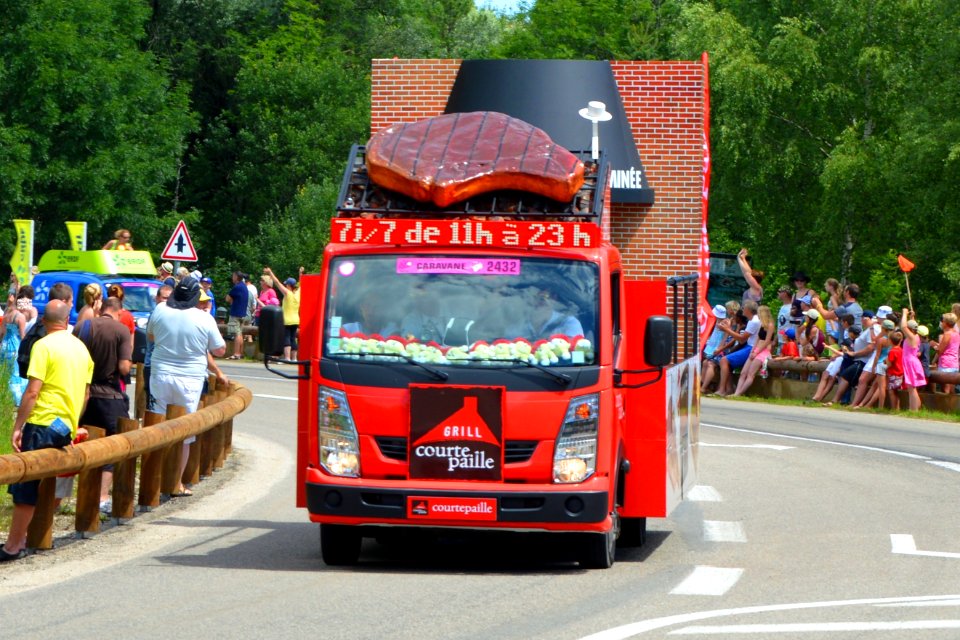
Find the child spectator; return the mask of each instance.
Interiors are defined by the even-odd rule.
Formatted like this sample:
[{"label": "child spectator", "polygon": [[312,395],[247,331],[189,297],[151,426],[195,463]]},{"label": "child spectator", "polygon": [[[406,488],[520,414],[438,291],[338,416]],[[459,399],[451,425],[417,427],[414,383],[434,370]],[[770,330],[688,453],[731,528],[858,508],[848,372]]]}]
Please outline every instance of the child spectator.
[{"label": "child spectator", "polygon": [[715,332],[718,328],[721,333],[720,343],[711,355],[703,361],[703,366],[701,374],[701,393],[707,393],[712,382],[719,372],[719,361],[736,343],[731,335],[730,330],[737,334],[739,330],[739,319],[740,303],[731,299],[724,306],[725,318],[716,320]]},{"label": "child spectator", "polygon": [[[844,350],[854,359],[851,364],[842,369],[838,377],[837,390],[832,401],[825,402],[823,406],[830,406],[837,402],[849,403],[847,396],[848,391],[859,386],[861,380],[864,376],[866,366],[874,351],[873,339],[874,335],[874,312],[868,310],[863,312],[861,319],[863,330],[854,340],[852,348]],[[872,373],[870,379],[864,379],[863,383],[867,386],[872,378]]]},{"label": "child spectator", "polygon": [[888,355],[886,372],[887,388],[891,410],[899,410],[899,391],[902,387],[904,374],[903,359],[903,351],[901,346],[903,339],[903,334],[899,331],[894,330],[889,336],[891,347]]},{"label": "child spectator", "polygon": [[851,407],[853,409],[867,408],[876,403],[878,407],[883,407],[885,403],[887,386],[888,382],[886,376],[888,355],[892,345],[890,335],[897,325],[886,316],[880,323],[880,332],[874,340],[874,353],[872,361],[867,365],[865,370],[873,373],[869,386],[862,392],[859,386],[855,401]]},{"label": "child spectator", "polygon": [[788,327],[780,332],[784,341],[783,342],[779,356],[774,358],[776,361],[792,359],[800,359],[799,349],[796,340],[796,330],[792,327]]},{"label": "child spectator", "polygon": [[920,357],[920,348],[922,339],[919,332],[922,327],[913,319],[907,321],[908,311],[905,307],[901,317],[901,330],[904,334],[903,351],[903,388],[907,390],[908,400],[908,407],[910,411],[917,411],[921,406],[921,401],[919,396],[918,389],[926,384],[926,376]]},{"label": "child spectator", "polygon": [[922,366],[925,378],[929,381],[931,356],[930,353],[931,347],[929,337],[929,328],[925,325],[918,325],[916,332],[920,339],[918,357]]},{"label": "child spectator", "polygon": [[758,306],[753,300],[748,300],[742,307],[741,311],[747,322],[743,330],[729,333],[740,346],[734,346],[732,351],[720,359],[720,380],[718,384],[717,395],[723,397],[731,394],[733,388],[731,384],[733,373],[736,369],[741,369],[746,363],[753,347],[758,343],[761,323],[757,315]]},{"label": "child spectator", "polygon": [[805,320],[797,332],[799,345],[801,350],[801,359],[817,360],[820,356],[824,349],[825,342],[824,333],[818,325],[818,321],[822,318],[817,310],[811,308],[804,311]]},{"label": "child spectator", "polygon": [[776,324],[769,307],[765,305],[760,305],[757,310],[760,325],[756,341],[748,355],[746,363],[742,365],[741,374],[733,396],[742,396],[752,384],[756,376],[761,370],[766,371],[766,363],[771,354],[776,334]]}]

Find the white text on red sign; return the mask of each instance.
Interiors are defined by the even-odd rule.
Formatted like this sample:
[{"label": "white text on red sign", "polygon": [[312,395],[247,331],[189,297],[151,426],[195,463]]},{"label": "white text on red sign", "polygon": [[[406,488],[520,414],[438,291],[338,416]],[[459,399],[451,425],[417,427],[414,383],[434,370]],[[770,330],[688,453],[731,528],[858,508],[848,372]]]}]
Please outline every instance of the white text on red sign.
[{"label": "white text on red sign", "polygon": [[599,244],[600,232],[596,224],[577,222],[496,221],[459,220],[422,220],[338,218],[332,220],[331,241],[337,243],[374,244],[386,244],[410,246],[508,247],[513,248],[596,248]]}]

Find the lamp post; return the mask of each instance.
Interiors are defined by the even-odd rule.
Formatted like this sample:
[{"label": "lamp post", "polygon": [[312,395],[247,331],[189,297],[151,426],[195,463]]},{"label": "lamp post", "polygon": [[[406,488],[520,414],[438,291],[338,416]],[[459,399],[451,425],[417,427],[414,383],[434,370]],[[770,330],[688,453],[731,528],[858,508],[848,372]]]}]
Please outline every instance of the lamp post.
[{"label": "lamp post", "polygon": [[612,119],[612,115],[606,111],[604,103],[599,101],[589,101],[587,107],[579,110],[579,115],[592,122],[592,131],[591,152],[592,160],[597,161],[599,157],[599,146],[598,123],[602,121],[608,121]]}]

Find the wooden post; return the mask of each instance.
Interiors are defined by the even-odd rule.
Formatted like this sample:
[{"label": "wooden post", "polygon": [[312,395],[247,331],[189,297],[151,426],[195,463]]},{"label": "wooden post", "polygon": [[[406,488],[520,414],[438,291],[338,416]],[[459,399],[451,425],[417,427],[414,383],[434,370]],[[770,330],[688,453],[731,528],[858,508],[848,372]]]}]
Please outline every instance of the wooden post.
[{"label": "wooden post", "polygon": [[[163,466],[161,477],[161,493],[170,496],[177,492],[180,484],[182,454],[183,444],[181,440],[171,444],[164,449]],[[166,420],[172,420],[188,413],[186,407],[175,405],[167,405]]]},{"label": "wooden post", "polygon": [[[158,449],[142,456],[140,472],[140,482],[138,502],[141,511],[149,511],[160,504],[160,477],[162,466],[164,449]],[[164,421],[165,415],[148,411],[144,415],[143,426],[147,428]]]},{"label": "wooden post", "polygon": [[145,372],[143,363],[139,363],[136,368],[137,369],[136,378],[136,390],[134,402],[134,417],[141,420],[146,410],[147,398],[146,391]]},{"label": "wooden post", "polygon": [[[131,519],[134,515],[134,506],[135,496],[134,492],[136,479],[136,458],[130,458],[115,464],[113,479],[112,510],[112,516],[119,519]],[[117,433],[125,433],[139,429],[139,420],[127,418],[119,418],[117,426]]]},{"label": "wooden post", "polygon": [[27,541],[27,547],[37,549],[51,549],[53,545],[53,529],[56,506],[55,490],[57,478],[52,477],[41,479],[36,510],[28,528]]},{"label": "wooden post", "polygon": [[[223,455],[224,445],[224,424],[222,423],[210,429],[211,437],[211,448],[212,466],[213,470],[219,469],[223,466],[224,454]],[[227,392],[218,390],[215,395],[215,401],[220,402],[227,396]]]},{"label": "wooden post", "polygon": [[[189,456],[180,481],[185,485],[194,485],[200,482],[200,464],[201,442],[200,435],[189,447]],[[198,411],[205,406],[205,396],[201,398],[198,407]]]},{"label": "wooden post", "polygon": [[[78,481],[75,522],[75,527],[78,537],[84,538],[89,534],[97,534],[100,529],[99,507],[101,490],[102,466],[79,472]],[[106,431],[100,427],[85,426],[89,434],[88,442],[106,436]]]}]

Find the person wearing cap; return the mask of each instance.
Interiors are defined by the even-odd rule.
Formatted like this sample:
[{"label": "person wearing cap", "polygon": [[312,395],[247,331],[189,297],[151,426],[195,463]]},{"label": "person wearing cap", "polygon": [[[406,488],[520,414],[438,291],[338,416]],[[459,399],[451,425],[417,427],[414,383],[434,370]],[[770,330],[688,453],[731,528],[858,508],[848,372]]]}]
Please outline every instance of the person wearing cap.
[{"label": "person wearing cap", "polygon": [[904,336],[903,347],[903,388],[907,391],[908,399],[908,410],[913,411],[920,410],[921,404],[918,389],[926,385],[927,381],[925,372],[920,357],[921,337],[919,333],[920,327],[915,319],[907,319],[914,314],[906,308],[902,308],[900,328]]},{"label": "person wearing cap", "polygon": [[817,310],[809,308],[804,311],[805,318],[803,323],[797,330],[798,341],[801,351],[801,356],[805,359],[810,359],[814,360],[818,359],[824,350],[825,340],[825,331],[820,325],[822,318]]},{"label": "person wearing cap", "polygon": [[880,328],[880,334],[874,339],[874,354],[872,359],[865,370],[874,374],[870,385],[860,383],[854,401],[851,405],[851,409],[857,409],[869,407],[876,403],[879,408],[884,408],[888,386],[887,374],[889,356],[894,345],[891,335],[896,329],[896,323],[891,317],[891,313],[884,311],[885,317],[879,322]]},{"label": "person wearing cap", "polygon": [[[299,283],[296,279],[289,277],[281,283],[270,267],[264,267],[264,274],[268,275],[277,285],[283,297],[282,306],[285,333],[284,342],[284,360],[296,360],[298,355],[298,342],[300,295]],[[298,274],[303,275],[304,269],[301,265]]]},{"label": "person wearing cap", "polygon": [[753,300],[748,300],[741,310],[747,321],[746,325],[742,331],[736,331],[725,327],[725,332],[732,337],[739,346],[734,346],[734,350],[720,359],[720,378],[716,394],[722,398],[734,392],[731,383],[734,371],[744,366],[747,362],[753,348],[758,342],[762,323],[757,315],[758,306]]},{"label": "person wearing cap", "polygon": [[212,278],[205,276],[199,280],[203,290],[210,299],[209,306],[209,311],[210,315],[216,318],[216,308],[215,295],[212,289]]},{"label": "person wearing cap", "polygon": [[862,330],[862,319],[864,311],[858,301],[860,293],[860,289],[858,285],[853,283],[848,283],[843,289],[843,302],[833,309],[826,309],[819,298],[813,300],[813,307],[827,320],[835,320],[840,318],[845,315],[851,315],[855,318],[852,326],[856,326]]},{"label": "person wearing cap", "polygon": [[[226,346],[215,321],[210,314],[198,308],[202,290],[198,282],[190,275],[177,284],[166,304],[157,306],[147,323],[147,338],[155,343],[151,357],[151,378],[150,383],[151,405],[155,412],[165,414],[169,405],[184,406],[190,414],[197,410],[207,373],[208,353],[220,357],[226,352]],[[188,438],[184,443],[184,450],[181,462],[181,478],[189,452],[189,444],[196,438]],[[181,496],[192,495],[182,484],[173,495]]]},{"label": "person wearing cap", "polygon": [[758,305],[762,302],[763,296],[763,289],[761,285],[764,278],[764,272],[753,268],[748,259],[748,249],[742,248],[738,253],[737,259],[742,275],[748,286],[748,288],[743,292],[741,306],[749,300],[753,301]]}]

